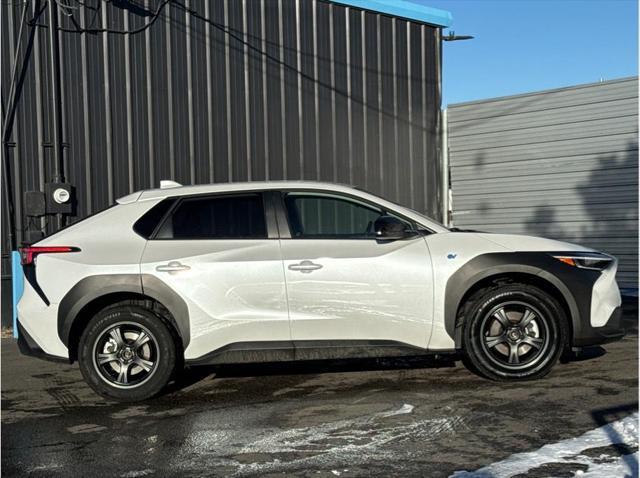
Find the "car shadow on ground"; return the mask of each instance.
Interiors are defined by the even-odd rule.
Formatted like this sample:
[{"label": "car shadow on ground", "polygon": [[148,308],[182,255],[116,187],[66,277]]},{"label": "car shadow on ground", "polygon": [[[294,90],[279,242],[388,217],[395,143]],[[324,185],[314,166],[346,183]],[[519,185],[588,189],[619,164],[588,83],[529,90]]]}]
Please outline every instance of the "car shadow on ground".
[{"label": "car shadow on ground", "polygon": [[451,368],[456,367],[457,356],[417,356],[382,358],[319,360],[307,361],[260,363],[201,366],[186,367],[178,379],[171,383],[165,390],[163,395],[175,392],[191,386],[213,374],[217,378],[235,378],[269,376],[302,375],[307,375],[333,373],[360,372],[417,369]]},{"label": "car shadow on ground", "polygon": [[592,360],[601,357],[607,353],[606,349],[600,346],[594,346],[590,347],[585,347],[578,351],[567,351],[560,359],[560,363],[564,364],[574,362],[580,362]]},{"label": "car shadow on ground", "polygon": [[[163,391],[162,395],[170,394],[187,388],[211,376],[218,378],[235,378],[319,374],[357,372],[366,372],[402,370],[454,368],[462,361],[462,356],[455,354],[441,356],[416,356],[381,358],[343,359],[285,362],[236,364],[186,367],[178,379],[173,382]],[[578,352],[569,352],[561,357],[560,362],[564,364],[591,360],[604,356],[607,352],[602,346],[584,347]]]}]

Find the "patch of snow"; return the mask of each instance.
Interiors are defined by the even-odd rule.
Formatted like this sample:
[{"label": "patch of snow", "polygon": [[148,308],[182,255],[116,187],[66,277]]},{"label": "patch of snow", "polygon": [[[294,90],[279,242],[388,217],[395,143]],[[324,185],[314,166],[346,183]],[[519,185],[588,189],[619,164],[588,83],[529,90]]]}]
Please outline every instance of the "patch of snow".
[{"label": "patch of snow", "polygon": [[638,415],[637,413],[623,419],[592,430],[579,437],[567,439],[553,444],[546,445],[535,451],[515,454],[501,461],[471,472],[465,471],[459,471],[450,476],[457,478],[481,478],[485,477],[500,478],[507,478],[550,463],[578,463],[587,465],[589,468],[581,474],[581,478],[590,478],[606,476],[638,476],[638,452],[613,458],[606,462],[602,462],[601,457],[592,457],[581,454],[586,450],[618,444],[622,444],[638,448]]},{"label": "patch of snow", "polygon": [[93,424],[83,424],[74,426],[67,428],[67,431],[73,434],[88,433],[92,433],[101,431],[106,429],[107,427],[101,425]]},{"label": "patch of snow", "polygon": [[137,405],[135,406],[130,406],[126,408],[120,410],[111,414],[111,417],[115,419],[124,419],[143,416],[147,413],[148,405]]},{"label": "patch of snow", "polygon": [[[341,419],[322,421],[313,424],[281,427],[272,425],[268,415],[262,408],[242,410],[243,420],[257,424],[249,428],[239,427],[237,416],[224,414],[212,422],[203,422],[195,418],[191,424],[192,429],[179,446],[170,460],[170,466],[186,475],[196,469],[201,469],[202,463],[212,463],[227,468],[229,476],[257,476],[272,473],[294,474],[298,471],[319,470],[327,475],[333,470],[345,475],[350,466],[368,465],[378,461],[397,460],[399,452],[405,454],[409,459],[412,452],[403,448],[403,442],[418,440],[428,443],[442,439],[443,435],[452,434],[467,426],[463,418],[450,409],[440,410],[438,414],[418,414],[413,405],[405,404],[374,413],[352,416],[347,415]],[[362,407],[355,407],[356,411],[367,409]]]},{"label": "patch of snow", "polygon": [[121,478],[136,478],[146,476],[155,472],[151,469],[143,469],[145,470],[132,471],[121,474]]},{"label": "patch of snow", "polygon": [[366,464],[375,459],[396,458],[395,453],[386,444],[407,439],[429,441],[437,440],[441,434],[453,432],[457,428],[464,425],[462,418],[457,416],[417,420],[410,422],[395,422],[384,419],[412,413],[414,406],[406,404],[398,409],[352,419],[345,419],[321,424],[316,426],[287,429],[266,430],[260,437],[242,447],[238,454],[262,454],[269,455],[298,453],[302,454],[285,461],[276,460],[246,464],[240,462],[236,475],[277,472],[294,469],[315,467],[338,463]]},{"label": "patch of snow", "polygon": [[378,415],[382,417],[389,417],[397,415],[406,414],[412,413],[414,406],[409,404],[404,404],[402,407],[397,410],[388,412],[384,412],[379,414]]},{"label": "patch of snow", "polygon": [[46,471],[55,469],[63,467],[62,466],[62,465],[55,463],[51,463],[49,464],[44,464],[33,466],[27,470],[27,474],[35,473],[41,471]]},{"label": "patch of snow", "polygon": [[578,473],[583,478],[621,477],[638,477],[638,461],[640,457],[640,453],[636,452],[635,453],[618,457],[614,461],[610,462],[595,463],[589,464],[589,468],[586,472]]}]

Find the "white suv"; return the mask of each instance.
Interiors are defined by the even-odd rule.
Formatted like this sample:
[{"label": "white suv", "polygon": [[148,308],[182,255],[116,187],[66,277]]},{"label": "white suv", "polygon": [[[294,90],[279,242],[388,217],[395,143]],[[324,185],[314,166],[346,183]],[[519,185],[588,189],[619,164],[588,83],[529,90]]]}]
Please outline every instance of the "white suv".
[{"label": "white suv", "polygon": [[383,356],[458,353],[473,371],[492,379],[532,379],[545,375],[565,349],[607,342],[622,337],[620,295],[615,279],[617,262],[613,257],[571,244],[539,238],[451,230],[418,213],[368,193],[341,185],[310,182],[259,182],[182,187],[168,181],[163,188],[134,193],[118,200],[117,204],[22,250],[25,290],[18,306],[19,343],[23,353],[72,362],[78,360],[85,379],[99,394],[117,400],[142,400],[158,393],[186,365]]}]

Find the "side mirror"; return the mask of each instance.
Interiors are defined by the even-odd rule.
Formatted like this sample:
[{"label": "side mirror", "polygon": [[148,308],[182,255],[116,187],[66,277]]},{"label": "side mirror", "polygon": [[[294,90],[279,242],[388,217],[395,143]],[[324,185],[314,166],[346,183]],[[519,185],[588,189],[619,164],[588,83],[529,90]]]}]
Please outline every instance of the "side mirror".
[{"label": "side mirror", "polygon": [[374,227],[376,239],[383,240],[401,240],[411,235],[409,230],[407,232],[407,224],[399,219],[392,216],[384,215],[375,220]]}]

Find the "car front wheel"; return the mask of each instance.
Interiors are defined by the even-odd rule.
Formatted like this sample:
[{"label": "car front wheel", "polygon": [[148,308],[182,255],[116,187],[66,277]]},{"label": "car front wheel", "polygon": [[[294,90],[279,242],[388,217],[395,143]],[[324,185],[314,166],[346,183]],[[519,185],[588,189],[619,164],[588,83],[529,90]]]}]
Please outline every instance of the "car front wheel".
[{"label": "car front wheel", "polygon": [[463,350],[465,362],[471,370],[491,379],[498,380],[523,380],[540,378],[547,374],[561,355],[568,333],[566,314],[556,299],[539,288],[525,284],[503,284],[478,291],[467,302],[463,308]]},{"label": "car front wheel", "polygon": [[160,392],[166,385],[172,376],[176,362],[176,349],[174,339],[163,319],[150,309],[140,305],[115,305],[102,310],[90,321],[81,337],[79,345],[79,365],[84,378],[93,389],[103,397],[119,401],[137,401],[149,398]]}]

